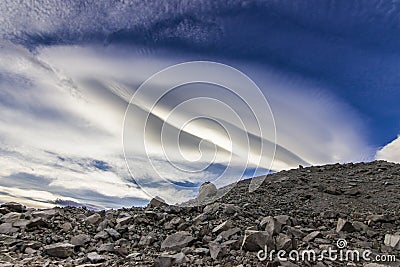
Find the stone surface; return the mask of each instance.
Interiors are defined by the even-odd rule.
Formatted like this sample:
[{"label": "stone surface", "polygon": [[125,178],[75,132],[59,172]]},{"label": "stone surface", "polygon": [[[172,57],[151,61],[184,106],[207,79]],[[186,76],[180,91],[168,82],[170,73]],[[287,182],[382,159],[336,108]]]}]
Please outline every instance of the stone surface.
[{"label": "stone surface", "polygon": [[87,217],[87,218],[84,219],[84,221],[88,224],[97,224],[99,221],[100,223],[101,217],[98,213],[96,213],[92,215]]},{"label": "stone surface", "polygon": [[280,233],[275,239],[275,246],[277,250],[282,250],[289,251],[293,249],[294,247],[293,241],[291,237],[285,234]]},{"label": "stone surface", "polygon": [[17,212],[21,213],[26,211],[26,207],[23,205],[19,203],[13,202],[8,202],[0,205],[0,207],[5,208],[6,208],[10,211]]},{"label": "stone surface", "polygon": [[85,234],[79,234],[77,235],[72,237],[70,241],[70,243],[76,246],[82,246],[89,242],[90,242],[91,239],[89,235]]},{"label": "stone surface", "polygon": [[310,242],[314,240],[315,238],[323,236],[322,235],[320,231],[314,231],[312,232],[303,238],[303,241],[306,242]]},{"label": "stone surface", "polygon": [[93,263],[97,263],[105,261],[105,257],[95,252],[91,252],[87,254],[87,257],[89,261]]},{"label": "stone surface", "polygon": [[47,255],[59,258],[66,258],[73,255],[74,249],[74,245],[67,243],[58,243],[54,244],[48,245],[44,247],[44,251]]},{"label": "stone surface", "polygon": [[17,232],[18,232],[19,229],[17,227],[13,227],[13,224],[11,223],[2,223],[4,224],[0,224],[0,234],[11,234]]},{"label": "stone surface", "polygon": [[233,225],[232,221],[228,220],[220,224],[215,227],[212,231],[212,232],[217,234],[223,231],[229,230]]},{"label": "stone surface", "polygon": [[341,218],[339,218],[336,228],[336,232],[354,232],[356,230],[352,224],[352,223],[348,221]]},{"label": "stone surface", "polygon": [[170,235],[162,242],[161,246],[161,250],[179,250],[189,245],[194,239],[189,232],[183,231],[181,231]]},{"label": "stone surface", "polygon": [[216,195],[217,194],[217,190],[216,186],[212,183],[211,182],[207,182],[205,183],[204,183],[200,186],[199,193],[197,197],[197,200],[200,202],[206,201],[207,199]]},{"label": "stone surface", "polygon": [[260,227],[264,230],[270,233],[275,235],[280,233],[282,225],[278,220],[271,216],[266,216],[268,217],[263,218],[260,223]]},{"label": "stone surface", "polygon": [[266,245],[270,248],[274,247],[274,243],[272,235],[269,231],[264,231],[246,230],[242,245],[242,249],[249,251],[258,251],[265,248]]},{"label": "stone surface", "polygon": [[225,247],[222,245],[218,243],[214,242],[210,242],[208,246],[209,246],[209,252],[212,259],[218,259],[216,258],[221,257],[224,252]]},{"label": "stone surface", "polygon": [[6,223],[13,223],[19,220],[20,220],[22,215],[20,213],[16,212],[10,212],[6,214],[5,214],[0,217],[0,221]]},{"label": "stone surface", "polygon": [[396,235],[386,234],[384,239],[384,243],[385,245],[395,249],[399,249],[400,251],[400,235]]},{"label": "stone surface", "polygon": [[169,205],[165,202],[165,200],[160,197],[156,196],[155,198],[151,199],[150,203],[148,204],[147,208],[156,208],[165,207]]}]

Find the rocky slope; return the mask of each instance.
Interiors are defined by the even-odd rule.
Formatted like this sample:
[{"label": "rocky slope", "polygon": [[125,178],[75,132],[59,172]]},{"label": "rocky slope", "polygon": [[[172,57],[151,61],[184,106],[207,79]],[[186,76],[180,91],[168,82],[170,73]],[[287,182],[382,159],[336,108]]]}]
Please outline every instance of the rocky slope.
[{"label": "rocky slope", "polygon": [[[43,210],[27,208],[17,203],[3,203],[0,209],[0,266],[172,266],[371,266],[400,266],[400,165],[379,161],[370,163],[319,166],[286,171],[268,176],[262,186],[254,192],[248,193],[249,180],[240,182],[224,196],[214,203],[197,207],[187,207],[169,206],[154,198],[147,208],[129,208],[96,212],[80,208],[58,208]],[[367,258],[338,260],[330,258],[316,259],[311,258],[287,261],[278,258],[276,254],[262,262],[256,255],[267,246],[268,252],[273,249],[289,252],[295,249],[299,251],[313,251],[317,256],[330,249],[341,251],[355,250],[369,253]],[[397,262],[373,263],[381,255],[393,260],[392,256],[397,257]]]}]

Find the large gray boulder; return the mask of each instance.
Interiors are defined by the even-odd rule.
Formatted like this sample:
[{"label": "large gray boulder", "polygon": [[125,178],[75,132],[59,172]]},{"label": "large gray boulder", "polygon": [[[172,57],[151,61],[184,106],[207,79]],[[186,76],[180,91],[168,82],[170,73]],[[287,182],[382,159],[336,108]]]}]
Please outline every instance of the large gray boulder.
[{"label": "large gray boulder", "polygon": [[180,231],[168,236],[162,243],[161,246],[161,250],[173,250],[177,251],[189,245],[194,239],[190,233],[186,231]]},{"label": "large gray boulder", "polygon": [[154,197],[156,198],[152,198],[150,202],[147,206],[148,209],[153,208],[159,208],[168,206],[168,205],[165,200],[158,196]]},{"label": "large gray boulder", "polygon": [[205,182],[200,186],[199,193],[197,197],[197,201],[199,202],[203,202],[217,194],[217,189],[215,185],[213,183],[209,182]]},{"label": "large gray boulder", "polygon": [[244,250],[251,251],[258,251],[266,248],[264,247],[266,246],[270,248],[274,248],[275,246],[273,238],[272,233],[266,231],[246,230],[242,245],[242,249]]}]

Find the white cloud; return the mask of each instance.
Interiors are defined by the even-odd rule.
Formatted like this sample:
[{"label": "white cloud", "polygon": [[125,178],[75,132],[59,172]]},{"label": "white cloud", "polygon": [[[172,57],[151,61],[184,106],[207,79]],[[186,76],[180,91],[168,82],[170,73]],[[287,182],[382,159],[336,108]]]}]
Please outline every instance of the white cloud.
[{"label": "white cloud", "polygon": [[384,160],[393,162],[400,163],[400,134],[397,138],[390,143],[385,146],[377,152],[376,157],[376,159],[380,160]]}]

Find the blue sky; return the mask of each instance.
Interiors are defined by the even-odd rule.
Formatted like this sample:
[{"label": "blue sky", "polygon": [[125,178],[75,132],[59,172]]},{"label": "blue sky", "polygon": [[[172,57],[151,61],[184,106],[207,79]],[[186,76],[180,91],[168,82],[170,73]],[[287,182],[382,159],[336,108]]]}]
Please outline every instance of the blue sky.
[{"label": "blue sky", "polygon": [[[142,82],[155,73],[174,64],[196,60],[208,60],[227,64],[243,72],[255,82],[267,99],[275,118],[278,150],[274,170],[293,168],[301,163],[316,164],[383,159],[400,162],[400,108],[398,103],[400,99],[400,3],[393,1],[339,1],[335,0],[315,1],[187,1],[41,1],[17,3],[11,0],[0,3],[0,179],[0,201],[16,200],[31,205],[51,206],[58,199],[102,207],[126,206],[130,203],[141,205],[151,197],[144,192],[166,193],[166,198],[179,201],[192,197],[197,188],[168,188],[154,179],[152,170],[143,167],[149,158],[132,149],[128,156],[137,179],[145,183],[148,188],[145,192],[135,183],[125,163],[121,142],[123,117],[129,99]],[[225,150],[219,146],[222,153],[208,169],[195,175],[184,175],[169,168],[162,155],[154,154],[154,168],[159,168],[166,179],[181,185],[197,185],[206,180],[212,180],[227,166]],[[193,133],[189,131],[185,140],[192,146],[205,138],[206,129],[219,130],[201,122]],[[250,172],[254,166],[245,166],[240,160],[248,156],[238,153],[231,170],[233,176]],[[169,110],[177,100],[189,98],[190,94],[177,92],[163,107]],[[140,121],[148,107],[135,104],[132,121]],[[160,114],[154,114],[153,136],[158,137],[157,130],[164,117]],[[181,118],[190,113],[200,115],[199,109],[181,111]],[[211,155],[213,147],[205,143],[203,156]],[[216,145],[223,134],[217,134],[214,140],[207,140]],[[199,96],[199,91],[194,88],[185,90]],[[157,148],[157,137],[149,143]],[[204,162],[191,164],[198,169]],[[223,182],[236,182],[238,176]],[[178,162],[189,168],[190,162]],[[145,94],[151,95],[150,88]]]}]

